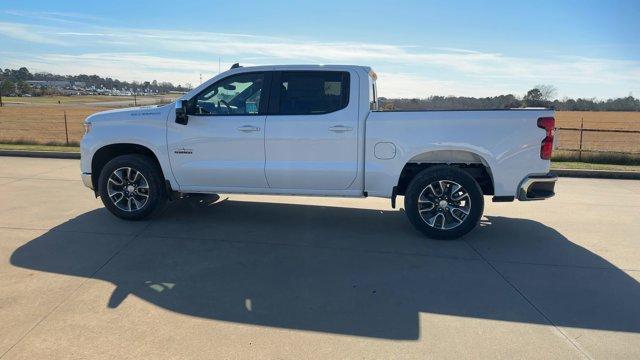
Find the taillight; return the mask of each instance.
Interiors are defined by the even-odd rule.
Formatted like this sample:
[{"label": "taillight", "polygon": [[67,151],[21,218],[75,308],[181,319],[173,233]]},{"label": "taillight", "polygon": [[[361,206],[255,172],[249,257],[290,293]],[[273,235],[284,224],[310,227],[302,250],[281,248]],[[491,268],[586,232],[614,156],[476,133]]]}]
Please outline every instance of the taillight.
[{"label": "taillight", "polygon": [[545,117],[537,119],[537,126],[545,130],[546,132],[546,136],[541,143],[540,154],[541,159],[547,160],[551,159],[553,148],[554,135],[555,119],[552,117]]}]

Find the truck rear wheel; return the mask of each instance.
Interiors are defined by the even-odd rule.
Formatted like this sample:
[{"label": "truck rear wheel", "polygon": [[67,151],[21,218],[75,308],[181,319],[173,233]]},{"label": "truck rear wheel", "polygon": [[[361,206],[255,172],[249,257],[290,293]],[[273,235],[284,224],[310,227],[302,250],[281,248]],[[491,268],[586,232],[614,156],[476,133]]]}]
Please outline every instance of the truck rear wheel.
[{"label": "truck rear wheel", "polygon": [[163,185],[163,177],[159,169],[151,159],[142,155],[133,154],[119,156],[108,162],[102,169],[98,182],[99,194],[104,205],[111,213],[120,218],[128,220],[138,220],[146,218],[165,203],[166,197]]},{"label": "truck rear wheel", "polygon": [[483,213],[484,201],[480,186],[469,174],[457,168],[450,166],[437,166],[424,170],[416,175],[409,185],[405,193],[405,210],[412,225],[428,237],[438,239],[453,239],[463,236],[476,227]]}]

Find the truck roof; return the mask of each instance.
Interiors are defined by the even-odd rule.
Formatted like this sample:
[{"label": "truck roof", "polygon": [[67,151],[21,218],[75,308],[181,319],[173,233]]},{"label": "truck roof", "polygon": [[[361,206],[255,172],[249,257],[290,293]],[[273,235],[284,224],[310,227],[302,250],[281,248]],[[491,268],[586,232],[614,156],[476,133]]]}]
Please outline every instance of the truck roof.
[{"label": "truck roof", "polygon": [[235,66],[238,64],[234,64],[234,66],[226,72],[233,71],[243,72],[250,71],[273,71],[296,70],[319,70],[323,69],[344,71],[345,70],[361,70],[368,74],[375,82],[377,79],[377,75],[371,67],[358,65],[342,65],[304,64],[278,65],[248,66],[249,67]]},{"label": "truck roof", "polygon": [[313,69],[338,69],[342,70],[350,68],[355,70],[356,69],[361,69],[368,73],[372,71],[371,67],[367,66],[353,65],[345,65],[333,64],[329,65],[319,64],[300,64],[278,65],[245,66],[245,67],[240,64],[240,69],[245,70],[267,70],[265,69],[274,70],[295,70],[302,69],[306,70]]}]

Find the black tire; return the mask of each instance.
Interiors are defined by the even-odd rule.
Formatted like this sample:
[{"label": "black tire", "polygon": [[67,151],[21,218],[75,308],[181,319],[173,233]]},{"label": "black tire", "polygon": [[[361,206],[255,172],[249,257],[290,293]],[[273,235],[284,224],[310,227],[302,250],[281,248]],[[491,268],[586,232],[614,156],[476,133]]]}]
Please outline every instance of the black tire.
[{"label": "black tire", "polygon": [[[466,234],[476,227],[482,216],[484,205],[484,201],[481,189],[476,180],[463,170],[452,166],[435,166],[424,170],[417,174],[410,183],[405,193],[405,211],[412,225],[428,237],[436,239],[447,240],[458,238]],[[428,186],[435,183],[442,184],[436,192]],[[463,188],[453,196],[449,193],[459,185]],[[456,196],[461,196],[463,200],[455,201]],[[442,192],[442,197],[437,196],[437,192]],[[439,212],[443,215],[430,216]],[[444,226],[447,219],[451,224]],[[433,224],[428,224],[429,220],[433,220]],[[418,210],[423,209],[423,216]],[[465,209],[469,214],[464,215]],[[455,226],[452,228],[444,228],[449,226]]]},{"label": "black tire", "polygon": [[[164,185],[164,178],[161,171],[152,159],[144,155],[133,154],[119,156],[108,162],[103,168],[100,174],[98,182],[98,191],[102,201],[105,206],[111,213],[120,218],[127,220],[140,220],[146,218],[164,206],[167,197]],[[139,195],[148,195],[143,205],[138,208],[134,208],[136,204],[129,205],[130,211],[119,208],[124,205],[116,205],[118,197],[114,195],[113,198],[109,196],[109,179],[115,171],[123,168],[130,168],[140,173],[143,177],[147,185],[147,190],[141,186],[139,191],[144,194],[137,195],[136,199],[143,201],[144,197]],[[124,169],[118,173],[122,176]],[[123,195],[124,199],[122,201],[129,199]]]}]

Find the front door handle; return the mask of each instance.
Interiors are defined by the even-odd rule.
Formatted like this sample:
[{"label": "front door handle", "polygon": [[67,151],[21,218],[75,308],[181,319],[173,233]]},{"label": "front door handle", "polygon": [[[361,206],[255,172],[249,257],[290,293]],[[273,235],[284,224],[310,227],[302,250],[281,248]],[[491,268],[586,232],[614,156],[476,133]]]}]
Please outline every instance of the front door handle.
[{"label": "front door handle", "polygon": [[340,133],[351,131],[353,130],[353,128],[348,126],[341,125],[337,125],[329,128],[329,131]]},{"label": "front door handle", "polygon": [[247,133],[252,132],[256,132],[260,131],[260,128],[258,127],[253,126],[249,125],[245,125],[238,127],[237,130],[243,132]]}]

